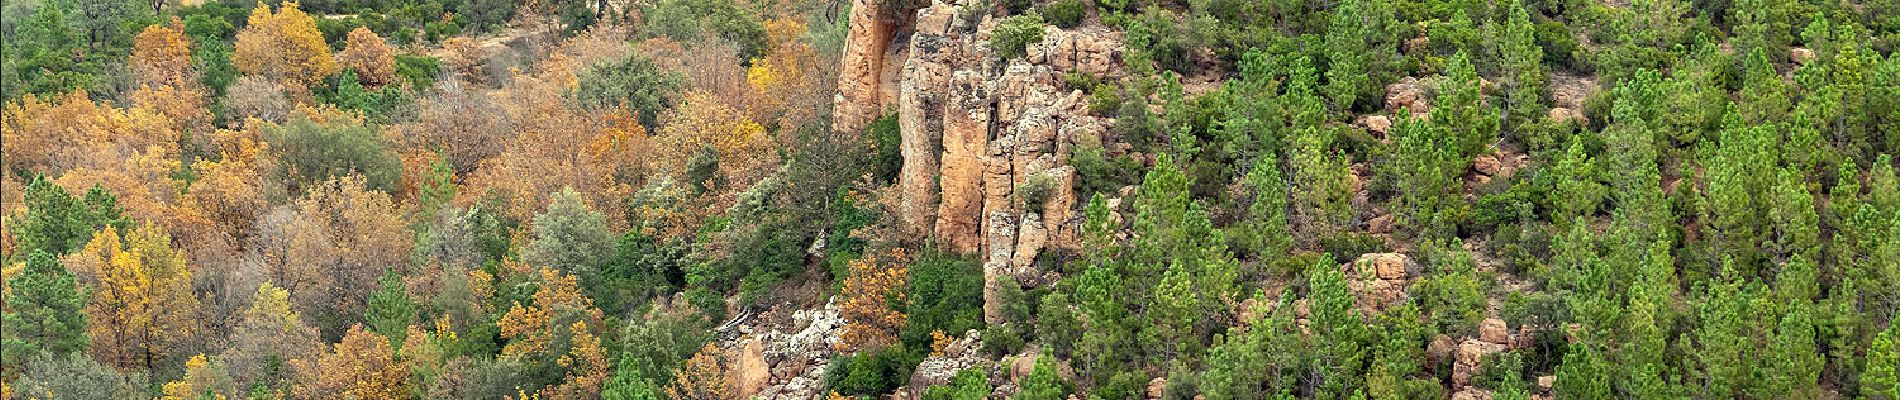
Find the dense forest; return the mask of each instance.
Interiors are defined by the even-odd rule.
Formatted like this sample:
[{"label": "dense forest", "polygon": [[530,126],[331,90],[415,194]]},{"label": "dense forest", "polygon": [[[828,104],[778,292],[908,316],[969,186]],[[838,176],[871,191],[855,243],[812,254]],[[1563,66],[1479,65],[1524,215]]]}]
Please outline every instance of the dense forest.
[{"label": "dense forest", "polygon": [[0,399],[1099,399],[1900,399],[1900,53],[1899,0],[95,0],[6,0],[0,12]]}]

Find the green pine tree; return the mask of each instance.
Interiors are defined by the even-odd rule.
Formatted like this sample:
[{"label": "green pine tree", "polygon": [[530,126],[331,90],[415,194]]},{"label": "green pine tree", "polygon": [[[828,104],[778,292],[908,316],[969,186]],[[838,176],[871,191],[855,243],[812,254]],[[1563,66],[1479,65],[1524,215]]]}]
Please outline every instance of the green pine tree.
[{"label": "green pine tree", "polygon": [[76,284],[74,273],[69,272],[48,252],[36,249],[26,257],[24,269],[5,283],[9,291],[5,299],[6,312],[0,315],[0,364],[9,368],[18,367],[30,357],[42,354],[62,355],[83,350],[88,346],[86,302],[86,292]]}]

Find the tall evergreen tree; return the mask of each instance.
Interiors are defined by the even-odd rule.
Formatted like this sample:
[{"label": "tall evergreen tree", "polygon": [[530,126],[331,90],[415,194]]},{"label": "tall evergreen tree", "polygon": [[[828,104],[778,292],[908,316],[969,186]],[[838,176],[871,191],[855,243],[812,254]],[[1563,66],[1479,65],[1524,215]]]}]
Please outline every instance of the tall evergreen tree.
[{"label": "tall evergreen tree", "polygon": [[87,315],[84,311],[86,292],[76,284],[75,277],[50,254],[43,250],[35,250],[25,258],[24,269],[7,281],[6,308],[0,319],[0,364],[10,368],[19,366],[29,358],[45,353],[60,356],[85,349],[89,341],[87,334]]}]

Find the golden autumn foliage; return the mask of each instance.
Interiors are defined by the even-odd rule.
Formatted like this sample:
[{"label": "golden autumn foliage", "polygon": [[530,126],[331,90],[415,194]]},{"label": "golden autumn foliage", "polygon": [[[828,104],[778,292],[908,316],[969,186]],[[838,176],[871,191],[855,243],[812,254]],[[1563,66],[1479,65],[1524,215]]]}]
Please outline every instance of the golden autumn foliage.
[{"label": "golden autumn foliage", "polygon": [[312,360],[293,360],[292,364],[300,376],[299,383],[293,390],[293,397],[300,399],[404,399],[410,396],[408,380],[410,374],[405,364],[398,362],[387,338],[364,329],[362,324],[351,326],[340,342],[335,344]]},{"label": "golden autumn foliage", "polygon": [[802,17],[790,16],[770,20],[765,23],[769,46],[764,56],[752,59],[746,74],[746,81],[753,90],[754,118],[767,121],[777,121],[779,126],[800,126],[817,121],[820,108],[808,106],[828,101],[834,87],[830,82],[835,82],[813,45],[804,38],[807,28]]},{"label": "golden autumn foliage", "polygon": [[726,361],[722,351],[711,343],[707,343],[692,357],[675,369],[673,382],[664,388],[668,398],[676,400],[730,400],[735,396],[725,379]]},{"label": "golden autumn foliage", "polygon": [[[539,390],[536,394],[543,398],[558,399],[582,399],[598,397],[607,377],[610,365],[596,332],[602,327],[602,314],[581,291],[576,278],[543,266],[538,271],[539,285],[529,305],[516,304],[498,323],[501,338],[509,340],[497,357],[559,368],[566,372],[562,382]],[[521,268],[519,264],[510,268]]]},{"label": "golden autumn foliage", "polygon": [[[592,204],[615,204],[631,192],[641,175],[642,165],[651,158],[650,145],[644,130],[633,115],[619,108],[597,112],[568,107],[555,87],[524,83],[507,90],[512,97],[502,101],[518,116],[519,130],[501,153],[483,162],[463,192],[503,200],[505,215],[527,222],[548,202],[548,196],[565,188],[573,188]],[[617,229],[626,226],[622,213],[609,213],[609,225]]]},{"label": "golden autumn foliage", "polygon": [[842,329],[841,339],[837,346],[841,351],[853,351],[881,347],[895,342],[899,331],[907,321],[907,316],[897,310],[905,301],[904,289],[908,282],[908,268],[904,266],[908,260],[903,249],[891,249],[889,255],[881,258],[874,254],[850,261],[848,265],[849,271],[841,290],[843,301],[840,308],[840,315],[846,322]]},{"label": "golden autumn foliage", "polygon": [[255,7],[248,18],[246,27],[237,33],[235,47],[231,56],[233,64],[241,73],[264,76],[282,83],[310,87],[336,72],[339,68],[313,18],[301,10],[297,2],[286,2],[274,13],[266,6]]},{"label": "golden autumn foliage", "polygon": [[130,62],[137,78],[136,84],[143,86],[166,86],[181,87],[196,86],[198,77],[192,66],[192,52],[190,39],[186,36],[181,22],[175,16],[169,25],[156,24],[148,26],[136,36]]},{"label": "golden autumn foliage", "polygon": [[0,111],[0,142],[7,144],[0,148],[8,168],[17,168],[57,175],[76,167],[89,167],[97,169],[112,169],[121,167],[124,161],[138,153],[176,155],[181,134],[165,114],[141,107],[122,109],[93,101],[84,91],[76,91],[63,97],[44,101],[30,94]]},{"label": "golden autumn foliage", "polygon": [[90,319],[88,332],[92,339],[91,353],[103,363],[121,368],[151,368],[199,329],[199,303],[191,289],[191,270],[186,267],[182,254],[170,247],[170,237],[161,229],[148,225],[134,228],[122,236],[116,228],[108,227],[98,232],[83,249],[69,256],[66,262],[93,290],[86,310]]},{"label": "golden autumn foliage", "polygon": [[393,82],[395,70],[394,52],[384,39],[365,27],[358,27],[348,33],[344,49],[336,58],[344,67],[355,71],[360,82],[367,86],[375,87]]},{"label": "golden autumn foliage", "polygon": [[719,172],[729,180],[749,182],[770,170],[776,159],[772,154],[773,147],[764,127],[734,108],[722,103],[706,92],[695,91],[686,94],[682,104],[669,112],[663,119],[664,123],[655,138],[661,150],[655,158],[660,165],[679,170],[674,173],[682,173],[689,160],[702,149],[709,148],[716,152],[719,162]]}]

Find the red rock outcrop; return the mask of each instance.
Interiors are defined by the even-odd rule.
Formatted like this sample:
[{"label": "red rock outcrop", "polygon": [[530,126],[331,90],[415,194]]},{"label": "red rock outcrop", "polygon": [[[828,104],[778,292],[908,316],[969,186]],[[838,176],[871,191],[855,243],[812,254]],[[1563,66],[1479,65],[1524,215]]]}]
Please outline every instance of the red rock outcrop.
[{"label": "red rock outcrop", "polygon": [[[1063,89],[1062,74],[1079,71],[1113,78],[1118,73],[1122,37],[1099,27],[1066,31],[1049,26],[1042,42],[1030,44],[1025,57],[1004,60],[993,55],[987,36],[996,22],[977,1],[935,1],[897,25],[887,25],[874,0],[855,0],[834,126],[839,132],[859,129],[889,107],[898,112],[903,162],[899,179],[898,218],[914,232],[926,235],[949,251],[978,255],[984,262],[987,300],[1003,284],[1035,284],[1041,275],[1031,264],[1049,247],[1074,248],[1076,228],[1075,169],[1067,166],[1070,147],[1082,135],[1102,135],[1109,122],[1087,113],[1088,99],[1078,91]],[[996,318],[994,310],[986,310],[986,317]]]}]

